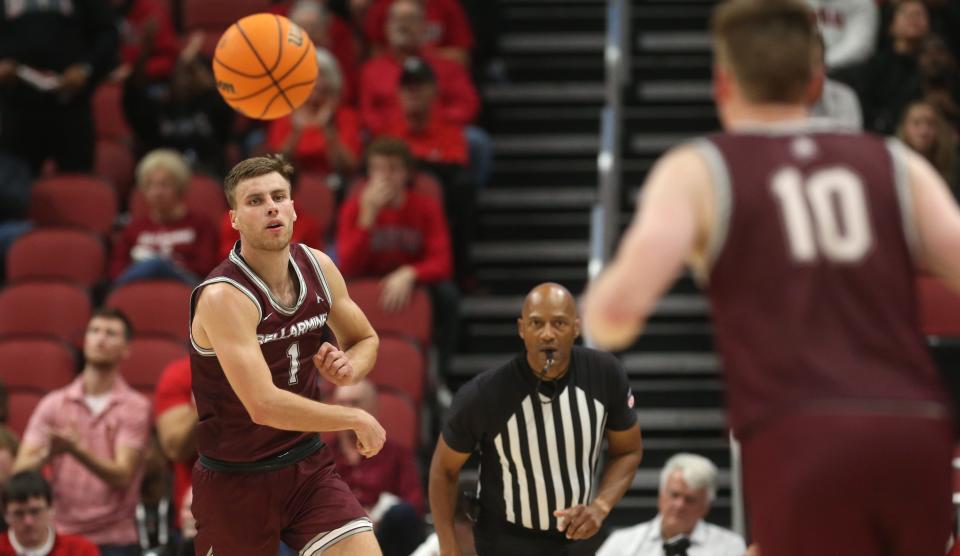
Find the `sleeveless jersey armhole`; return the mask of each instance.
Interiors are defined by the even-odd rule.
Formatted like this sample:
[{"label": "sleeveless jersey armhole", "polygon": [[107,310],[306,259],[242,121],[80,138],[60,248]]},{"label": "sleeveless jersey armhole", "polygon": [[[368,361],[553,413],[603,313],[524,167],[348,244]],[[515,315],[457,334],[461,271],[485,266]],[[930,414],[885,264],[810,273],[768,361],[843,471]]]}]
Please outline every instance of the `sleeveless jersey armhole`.
[{"label": "sleeveless jersey armhole", "polygon": [[894,138],[888,138],[885,143],[891,158],[895,186],[900,210],[904,237],[911,256],[915,264],[920,261],[920,247],[914,213],[913,196],[909,181],[905,148],[902,142]]},{"label": "sleeveless jersey armhole", "polygon": [[722,154],[717,146],[708,139],[704,138],[692,142],[693,147],[704,157],[711,175],[711,186],[714,194],[713,213],[713,222],[708,242],[702,261],[702,268],[694,269],[698,281],[702,284],[707,284],[713,267],[720,256],[726,243],[733,208],[732,189],[728,168]]},{"label": "sleeveless jersey armhole", "polygon": [[221,276],[207,280],[196,286],[191,294],[189,321],[189,337],[192,347],[201,355],[207,357],[216,357],[214,349],[204,348],[197,344],[193,335],[192,324],[195,314],[196,304],[202,289],[207,286],[216,283],[228,283],[246,295],[254,304],[257,308],[258,312],[258,322],[263,319],[263,313],[261,305],[254,294],[244,286],[238,282],[230,278]]},{"label": "sleeveless jersey armhole", "polygon": [[299,244],[301,248],[305,252],[310,263],[317,275],[322,287],[329,306],[332,309],[334,301],[332,294],[327,281],[319,263],[311,249],[306,244]]}]

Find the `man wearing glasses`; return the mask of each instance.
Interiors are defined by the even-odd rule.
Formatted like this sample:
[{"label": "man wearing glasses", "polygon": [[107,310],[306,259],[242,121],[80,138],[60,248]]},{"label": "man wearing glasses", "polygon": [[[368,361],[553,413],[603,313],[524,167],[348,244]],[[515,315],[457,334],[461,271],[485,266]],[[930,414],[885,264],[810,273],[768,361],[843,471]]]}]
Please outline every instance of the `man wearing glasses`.
[{"label": "man wearing glasses", "polygon": [[57,534],[53,526],[52,493],[50,485],[38,471],[23,471],[12,476],[2,492],[2,500],[5,519],[10,529],[0,537],[0,556],[99,556],[99,551],[93,543],[79,536]]}]

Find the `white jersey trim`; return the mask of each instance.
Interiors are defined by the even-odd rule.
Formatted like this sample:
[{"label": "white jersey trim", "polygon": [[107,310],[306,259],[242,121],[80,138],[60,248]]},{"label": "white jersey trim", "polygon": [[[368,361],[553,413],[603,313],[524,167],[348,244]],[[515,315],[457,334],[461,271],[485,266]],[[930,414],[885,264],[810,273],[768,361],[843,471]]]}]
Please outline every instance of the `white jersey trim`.
[{"label": "white jersey trim", "polygon": [[311,248],[304,244],[299,244],[303,251],[308,255],[308,259],[317,275],[322,287],[329,306],[332,310],[333,304],[333,297],[327,281],[323,272]]},{"label": "white jersey trim", "polygon": [[713,179],[711,181],[714,194],[714,219],[709,241],[706,250],[705,257],[704,280],[708,277],[716,261],[722,252],[728,235],[733,208],[733,195],[729,172],[726,162],[718,147],[707,139],[701,139],[694,142],[694,145],[703,156]]},{"label": "white jersey trim", "polygon": [[217,353],[212,349],[204,348],[198,345],[193,336],[192,329],[192,325],[194,309],[194,303],[193,296],[203,287],[216,283],[227,283],[233,286],[249,297],[257,308],[259,316],[258,322],[263,320],[263,313],[261,305],[255,295],[247,288],[233,279],[221,276],[209,279],[195,287],[191,296],[189,338],[192,346],[200,355],[210,357],[215,357]]},{"label": "white jersey trim", "polygon": [[914,214],[913,197],[909,182],[906,155],[904,149],[906,148],[902,142],[894,138],[888,138],[885,143],[890,154],[893,170],[894,182],[898,199],[905,239],[912,257],[915,262],[919,260],[919,247],[918,234]]},{"label": "white jersey trim", "polygon": [[303,276],[291,253],[289,257],[289,262],[293,267],[299,282],[300,288],[298,299],[293,307],[286,307],[277,300],[267,285],[246,263],[237,253],[235,250],[231,250],[228,259],[239,267],[256,286],[264,292],[273,308],[280,313],[286,316],[291,316],[300,308],[306,296],[307,290]]},{"label": "white jersey trim", "polygon": [[321,533],[308,542],[298,554],[298,556],[319,556],[328,548],[348,537],[367,531],[373,531],[373,525],[369,518],[363,517],[351,521],[341,527],[328,532]]}]

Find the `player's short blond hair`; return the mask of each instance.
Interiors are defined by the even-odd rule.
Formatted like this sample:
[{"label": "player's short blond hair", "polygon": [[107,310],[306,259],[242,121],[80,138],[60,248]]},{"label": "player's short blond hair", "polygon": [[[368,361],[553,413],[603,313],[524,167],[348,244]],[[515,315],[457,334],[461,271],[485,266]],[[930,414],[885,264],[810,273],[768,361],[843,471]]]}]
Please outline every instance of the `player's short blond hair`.
[{"label": "player's short blond hair", "polygon": [[147,176],[159,167],[170,173],[174,178],[177,184],[179,193],[183,195],[189,185],[192,175],[192,171],[182,155],[178,151],[170,149],[156,149],[146,154],[137,165],[136,174],[137,186],[141,188],[145,187]]},{"label": "player's short blond hair", "polygon": [[718,63],[729,70],[748,101],[756,103],[791,103],[802,102],[818,61],[814,60],[817,31],[814,14],[803,0],[728,0],[715,8],[711,22],[715,55]]},{"label": "player's short blond hair", "polygon": [[236,209],[235,189],[242,181],[277,172],[288,184],[292,184],[294,168],[280,153],[249,158],[238,163],[229,172],[224,180],[224,193],[231,209]]}]

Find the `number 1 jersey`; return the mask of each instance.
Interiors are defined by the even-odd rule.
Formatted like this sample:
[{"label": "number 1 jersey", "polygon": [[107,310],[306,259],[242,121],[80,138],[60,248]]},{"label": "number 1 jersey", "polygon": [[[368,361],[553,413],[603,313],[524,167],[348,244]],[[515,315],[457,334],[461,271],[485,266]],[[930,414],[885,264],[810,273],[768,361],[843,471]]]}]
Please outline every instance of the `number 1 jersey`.
[{"label": "number 1 jersey", "polygon": [[[326,322],[333,301],[328,285],[319,264],[308,247],[302,244],[290,244],[289,269],[296,286],[297,296],[294,306],[287,307],[274,297],[266,284],[241,257],[238,241],[230,254],[193,292],[191,299],[191,322],[201,290],[212,284],[226,283],[244,293],[258,308],[260,319],[256,332],[263,356],[267,363],[275,386],[313,400],[320,400],[319,378],[311,358],[324,342],[337,343]],[[207,457],[234,462],[252,462],[280,454],[315,433],[280,430],[254,423],[229,383],[215,352],[198,346],[191,337],[190,355],[192,372],[192,386],[199,417],[197,440],[199,452]]]},{"label": "number 1 jersey", "polygon": [[914,287],[916,236],[902,143],[875,136],[834,131],[812,120],[793,129],[775,128],[713,135],[696,143],[711,169],[715,186],[716,220],[708,253],[708,284],[717,344],[724,364],[731,425],[742,436],[755,426],[784,413],[806,408],[849,411],[944,410],[946,398],[920,329]]}]

